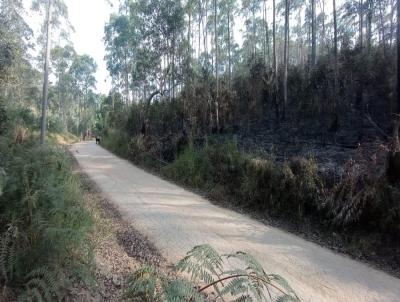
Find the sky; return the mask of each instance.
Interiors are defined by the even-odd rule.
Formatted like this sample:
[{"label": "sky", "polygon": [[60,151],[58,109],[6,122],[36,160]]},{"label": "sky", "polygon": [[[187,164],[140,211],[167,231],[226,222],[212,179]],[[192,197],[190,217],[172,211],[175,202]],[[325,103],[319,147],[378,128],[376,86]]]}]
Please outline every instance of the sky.
[{"label": "sky", "polygon": [[[103,40],[104,32],[104,25],[108,20],[111,13],[115,11],[118,6],[118,0],[64,0],[68,8],[69,20],[75,31],[70,33],[70,39],[77,53],[81,55],[87,54],[94,58],[98,67],[96,75],[97,83],[97,91],[101,93],[108,94],[111,87],[111,80],[108,73],[104,59],[105,53],[105,48]],[[43,14],[39,14],[28,9],[31,7],[31,0],[24,0],[24,4],[27,14],[27,21],[36,34],[34,38],[37,38],[39,30],[44,18]],[[113,7],[110,2],[115,3]],[[34,52],[38,52],[37,48]]]},{"label": "sky", "polygon": [[98,70],[96,75],[97,83],[97,90],[102,93],[108,94],[111,87],[111,80],[108,76],[108,73],[104,59],[105,53],[103,38],[104,34],[104,26],[114,9],[108,4],[106,0],[65,0],[69,10],[69,19],[76,32],[71,34],[71,39],[78,54],[88,54],[94,58],[98,66]]}]

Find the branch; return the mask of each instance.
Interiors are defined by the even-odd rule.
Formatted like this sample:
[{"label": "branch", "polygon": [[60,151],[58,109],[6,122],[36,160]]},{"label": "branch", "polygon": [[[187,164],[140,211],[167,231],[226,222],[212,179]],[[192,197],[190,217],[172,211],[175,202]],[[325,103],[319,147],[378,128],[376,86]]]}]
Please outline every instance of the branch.
[{"label": "branch", "polygon": [[289,295],[277,286],[271,283],[273,282],[269,281],[257,276],[255,276],[244,274],[238,274],[236,275],[228,276],[217,280],[209,284],[198,290],[199,293],[207,289],[208,288],[213,286],[217,284],[230,279],[244,277],[256,279],[257,281],[261,281],[264,283],[265,283],[274,288],[280,292],[284,295]]}]

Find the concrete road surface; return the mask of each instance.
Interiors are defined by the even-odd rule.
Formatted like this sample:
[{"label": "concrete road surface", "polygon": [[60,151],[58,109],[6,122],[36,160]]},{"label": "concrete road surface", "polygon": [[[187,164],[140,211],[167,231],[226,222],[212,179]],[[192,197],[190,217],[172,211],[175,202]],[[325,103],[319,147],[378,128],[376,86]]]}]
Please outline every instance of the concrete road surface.
[{"label": "concrete road surface", "polygon": [[148,237],[169,261],[174,262],[180,258],[195,245],[207,243],[223,253],[241,250],[252,254],[261,262],[267,272],[280,274],[288,280],[303,301],[375,301],[400,302],[400,280],[380,271],[278,229],[263,224],[238,213],[213,205],[205,199],[169,182],[163,180],[136,167],[127,161],[119,158],[92,142],[84,142],[72,145],[71,150],[82,168],[101,189],[107,198],[117,206],[124,218],[131,222],[140,231]]}]

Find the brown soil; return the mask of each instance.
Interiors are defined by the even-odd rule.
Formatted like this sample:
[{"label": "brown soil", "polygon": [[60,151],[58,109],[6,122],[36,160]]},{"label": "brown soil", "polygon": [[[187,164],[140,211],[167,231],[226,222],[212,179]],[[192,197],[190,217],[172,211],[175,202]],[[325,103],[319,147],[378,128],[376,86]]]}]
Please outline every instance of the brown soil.
[{"label": "brown soil", "polygon": [[74,166],[75,173],[78,173],[82,181],[86,204],[93,217],[95,228],[92,233],[90,239],[94,246],[95,270],[95,281],[96,285],[92,291],[78,285],[71,292],[74,301],[121,301],[124,291],[125,285],[128,279],[134,271],[143,265],[151,265],[162,270],[166,268],[166,261],[152,244],[130,224],[123,220],[120,214],[117,210],[108,200],[104,198],[99,190],[93,182],[84,174],[80,170],[76,163]]}]

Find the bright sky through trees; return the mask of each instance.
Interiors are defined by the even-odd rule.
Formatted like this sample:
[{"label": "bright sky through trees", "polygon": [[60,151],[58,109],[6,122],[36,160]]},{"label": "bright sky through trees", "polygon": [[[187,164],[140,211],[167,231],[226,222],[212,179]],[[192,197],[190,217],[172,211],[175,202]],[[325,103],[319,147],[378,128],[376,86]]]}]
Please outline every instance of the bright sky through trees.
[{"label": "bright sky through trees", "polygon": [[[69,9],[69,20],[75,31],[71,33],[71,40],[78,54],[88,54],[95,59],[98,66],[96,75],[97,83],[97,90],[107,95],[111,88],[111,80],[109,76],[104,59],[105,53],[103,38],[104,38],[104,27],[110,17],[110,13],[118,11],[119,4],[119,0],[64,0]],[[244,24],[244,20],[239,16],[235,16],[235,21],[236,25],[233,30],[234,38],[240,46],[242,43],[242,32]],[[43,21],[43,17],[31,12],[28,21],[36,33],[39,29],[39,24]],[[272,1],[267,1],[268,20],[272,20],[272,10],[271,5]],[[327,0],[325,9],[328,16],[331,9],[331,2]],[[31,4],[31,0],[24,0],[25,8],[30,8]],[[283,16],[277,13],[277,22],[283,22]],[[340,5],[343,1],[339,0],[336,5]],[[296,16],[291,16],[292,22]],[[317,10],[321,9],[318,6]]]},{"label": "bright sky through trees", "polygon": [[97,81],[97,89],[101,92],[107,94],[111,86],[110,80],[104,59],[104,55],[105,55],[103,39],[104,33],[104,26],[109,18],[109,16],[113,9],[105,0],[66,0],[69,10],[69,18],[71,23],[75,29],[75,32],[70,36],[77,52],[81,54],[86,53],[94,58],[98,66],[98,70],[96,75]]},{"label": "bright sky through trees", "polygon": [[[96,75],[97,83],[97,91],[107,94],[111,87],[111,81],[108,75],[104,58],[105,53],[103,40],[104,34],[104,26],[115,7],[118,7],[118,3],[113,7],[104,0],[65,0],[69,11],[69,20],[75,31],[70,33],[70,38],[78,54],[88,54],[95,59],[98,66]],[[28,22],[38,36],[39,27],[44,17],[29,11]],[[28,12],[31,5],[31,0],[24,0],[24,5]],[[117,3],[119,1],[113,1]]]}]

